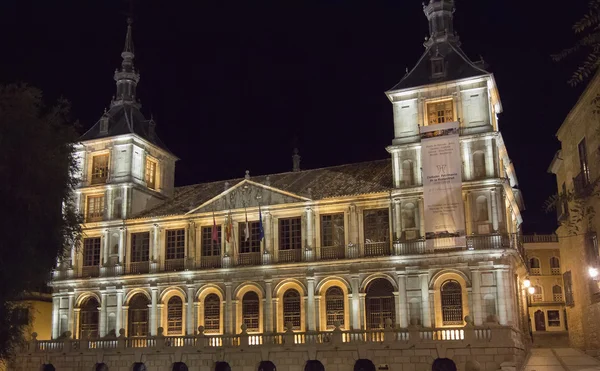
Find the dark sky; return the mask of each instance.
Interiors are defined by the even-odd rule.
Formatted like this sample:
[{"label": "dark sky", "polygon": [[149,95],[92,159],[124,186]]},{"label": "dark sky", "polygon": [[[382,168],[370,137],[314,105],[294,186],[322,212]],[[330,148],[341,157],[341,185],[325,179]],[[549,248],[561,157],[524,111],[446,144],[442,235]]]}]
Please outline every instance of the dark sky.
[{"label": "dark sky", "polygon": [[[388,157],[385,148],[393,138],[392,106],[384,95],[420,57],[427,26],[420,0],[346,1],[342,0],[216,1],[170,1],[148,0],[135,2],[134,38],[137,68],[142,72],[138,93],[147,117],[151,111],[158,123],[159,136],[181,160],[177,163],[176,184],[181,185],[243,176],[246,169],[257,175],[291,170],[292,147],[299,146],[303,168],[313,168]],[[504,109],[499,123],[526,201],[525,232],[550,232],[555,228],[554,215],[542,212],[543,201],[557,190],[553,176],[546,172],[558,144],[554,134],[583,88],[571,88],[565,83],[575,64],[553,62],[549,56],[574,41],[570,25],[585,11],[586,0],[574,0],[556,7],[550,2],[506,0],[456,0],[455,27],[462,39],[464,52],[476,61],[481,54],[496,78]],[[115,90],[112,73],[119,66],[126,28],[124,12],[129,7],[121,0],[90,1],[4,0],[0,2],[0,82],[24,81],[42,89],[49,100],[61,95],[71,100],[76,117],[86,130],[99,118]]]}]

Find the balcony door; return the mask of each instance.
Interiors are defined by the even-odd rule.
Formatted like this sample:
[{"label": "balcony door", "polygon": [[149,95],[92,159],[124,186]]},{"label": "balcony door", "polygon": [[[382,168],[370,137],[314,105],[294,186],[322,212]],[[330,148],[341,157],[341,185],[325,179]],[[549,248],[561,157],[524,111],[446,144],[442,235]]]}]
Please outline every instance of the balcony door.
[{"label": "balcony door", "polygon": [[395,322],[395,309],[393,287],[388,280],[382,278],[373,280],[367,287],[366,300],[367,324],[367,329],[380,329],[384,328],[386,319],[391,319],[393,325]]}]

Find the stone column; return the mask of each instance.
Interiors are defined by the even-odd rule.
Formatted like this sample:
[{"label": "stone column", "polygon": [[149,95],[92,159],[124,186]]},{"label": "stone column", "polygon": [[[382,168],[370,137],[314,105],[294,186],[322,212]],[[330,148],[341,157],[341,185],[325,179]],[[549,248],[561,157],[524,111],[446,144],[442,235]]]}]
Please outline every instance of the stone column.
[{"label": "stone column", "polygon": [[117,297],[117,302],[116,323],[116,334],[118,337],[121,328],[123,328],[123,294],[122,290],[118,290],[116,295]]},{"label": "stone column", "polygon": [[125,244],[125,237],[126,231],[125,227],[121,227],[120,230],[119,240],[118,261],[120,265],[124,265]]},{"label": "stone column", "polygon": [[471,159],[469,147],[468,143],[464,142],[462,148],[462,155],[463,159],[464,167],[463,181],[472,179],[471,168]]},{"label": "stone column", "polygon": [[153,232],[152,253],[150,267],[150,272],[158,272],[160,264],[159,252],[160,230],[159,224],[155,223],[154,225]]},{"label": "stone column", "polygon": [[158,287],[151,287],[151,299],[149,321],[150,319],[150,336],[157,336],[158,320],[157,312],[158,298]]},{"label": "stone column", "polygon": [[307,314],[307,331],[316,331],[317,327],[316,328],[315,316],[320,316],[320,312],[316,312],[315,293],[315,281],[314,277],[310,276],[311,277],[307,277],[307,306],[306,310]]},{"label": "stone column", "polygon": [[265,293],[264,316],[264,332],[267,333],[273,332],[273,316],[272,311],[273,307],[272,302],[273,302],[272,297],[272,279],[265,279]]},{"label": "stone column", "polygon": [[406,272],[398,272],[398,293],[397,308],[396,310],[398,322],[401,328],[406,328],[409,324],[409,320],[407,299],[406,284]]},{"label": "stone column", "polygon": [[420,227],[419,226],[420,232],[419,230],[421,238],[425,238],[425,219],[424,214],[425,216],[424,209],[424,202],[423,197],[419,197],[418,204],[418,212]]},{"label": "stone column", "polygon": [[73,335],[73,338],[75,338],[75,328],[73,318],[74,296],[74,292],[69,292],[68,303],[68,314],[67,312],[68,318],[68,327],[69,331],[71,331]]},{"label": "stone column", "polygon": [[349,208],[349,239],[350,239],[349,243],[356,244],[360,243],[359,242],[358,225],[356,205],[352,204],[351,204]]},{"label": "stone column", "polygon": [[490,178],[494,177],[495,172],[494,165],[494,144],[492,139],[489,137],[486,141],[485,165],[486,171],[486,177]]},{"label": "stone column", "polygon": [[78,326],[80,321],[80,308],[75,308],[73,311],[73,323],[72,338],[75,339],[79,339],[80,337],[79,330]]},{"label": "stone column", "polygon": [[359,293],[359,298],[360,318],[360,325],[359,329],[366,329],[365,318],[366,304],[365,306],[366,298],[366,294],[364,293]]},{"label": "stone column", "polygon": [[113,215],[114,215],[112,201],[112,189],[110,186],[106,188],[105,195],[105,213],[104,217],[106,221],[112,219]]},{"label": "stone column", "polygon": [[428,284],[429,275],[427,272],[419,274],[421,286],[422,304],[423,321],[422,322],[424,327],[432,327],[430,307],[429,282]]},{"label": "stone column", "polygon": [[122,202],[122,219],[127,219],[128,215],[128,207],[129,199],[128,201],[129,191],[128,193],[129,188],[125,185],[124,187],[123,185],[122,195],[123,193]]},{"label": "stone column", "polygon": [[225,324],[224,329],[226,334],[234,334],[233,323],[233,312],[232,314],[233,309],[232,300],[233,302],[232,293],[232,282],[225,282],[225,288],[226,286],[225,295],[226,308],[224,315],[224,319]]},{"label": "stone column", "polygon": [[481,297],[481,272],[478,270],[471,270],[472,278],[472,296],[473,298],[472,303],[473,307],[472,309],[473,315],[474,325],[479,326],[483,324],[482,312]]},{"label": "stone column", "polygon": [[395,151],[391,153],[393,170],[393,175],[394,187],[396,188],[400,188],[401,170],[401,168],[399,158],[399,152]]},{"label": "stone column", "polygon": [[98,332],[100,337],[104,337],[106,334],[106,321],[107,317],[106,308],[107,295],[106,292],[101,292],[101,298],[99,320],[99,332]]},{"label": "stone column", "polygon": [[272,216],[268,210],[266,212],[265,210],[265,215],[263,216],[264,220],[264,236],[265,234],[264,242],[265,240],[264,245],[265,250],[267,253],[272,255],[274,253],[273,248],[272,222]]},{"label": "stone column", "polygon": [[193,284],[187,287],[188,304],[187,302],[187,318],[186,335],[194,335],[196,326],[195,325],[195,319],[196,317],[194,313],[195,291]]},{"label": "stone column", "polygon": [[[317,296],[314,296],[314,303],[315,311],[313,312],[320,313],[321,309],[320,310],[321,304],[321,298],[323,298],[319,295],[315,295]],[[313,315],[313,317],[315,320],[315,329],[320,327],[320,316],[316,317],[316,319]]]},{"label": "stone column", "polygon": [[314,212],[310,206],[305,209],[306,221],[306,233],[305,256],[305,260],[310,261],[314,260],[315,256],[314,231]]},{"label": "stone column", "polygon": [[106,266],[107,265],[109,260],[110,240],[110,234],[109,229],[105,229],[104,233],[103,250],[103,257],[102,266]]},{"label": "stone column", "polygon": [[492,220],[492,224],[493,232],[498,232],[499,225],[498,220],[497,196],[495,189],[492,189],[490,193],[491,203]]},{"label": "stone column", "polygon": [[393,204],[394,206],[395,219],[394,222],[395,226],[395,230],[396,238],[400,239],[402,235],[402,206],[400,201],[395,199]]},{"label": "stone column", "polygon": [[465,231],[467,235],[469,235],[473,233],[472,223],[471,202],[471,193],[470,191],[466,191],[464,196],[465,210]]},{"label": "stone column", "polygon": [[60,298],[56,296],[53,296],[52,322],[52,339],[56,339],[60,336],[59,331],[59,314],[60,302]]},{"label": "stone column", "polygon": [[505,293],[505,289],[504,270],[502,269],[495,270],[496,276],[496,286],[498,301],[498,316],[500,325],[507,325],[507,309]]},{"label": "stone column", "polygon": [[359,286],[359,277],[357,273],[356,275],[352,275],[351,279],[352,299],[352,306],[350,311],[352,320],[352,328],[356,330],[361,330],[360,321],[360,302],[359,295],[360,291]]}]

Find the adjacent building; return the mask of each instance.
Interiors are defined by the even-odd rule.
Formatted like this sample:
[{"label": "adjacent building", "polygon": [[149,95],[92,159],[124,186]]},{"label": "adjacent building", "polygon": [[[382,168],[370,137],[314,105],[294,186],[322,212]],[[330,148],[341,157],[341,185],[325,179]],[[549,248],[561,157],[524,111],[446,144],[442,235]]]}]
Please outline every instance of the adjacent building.
[{"label": "adjacent building", "polygon": [[[219,370],[260,368],[350,370],[357,363],[366,370],[400,369],[402,364],[427,369],[436,357],[451,357],[463,368],[467,361],[478,362],[485,371],[517,365],[525,357],[527,321],[524,281],[527,274],[520,234],[522,205],[516,176],[499,129],[498,114],[503,110],[493,75],[465,56],[453,27],[454,1],[432,1],[423,7],[431,32],[417,65],[386,93],[393,110],[393,140],[387,148],[389,159],[301,171],[297,156],[293,171],[259,176],[247,172],[236,179],[174,187],[175,157],[156,135],[155,122],[143,116],[135,94],[140,77],[135,69],[131,27],[129,23],[121,68],[114,74],[118,90],[109,108],[76,147],[81,170],[76,202],[85,218],[83,243],[57,266],[53,282],[52,342],[32,341],[17,370],[46,363],[60,364],[60,370],[100,367],[164,370],[187,366]],[[448,233],[432,237],[426,230],[424,182],[421,129],[458,122],[459,197],[452,206],[461,213],[463,235]],[[74,352],[69,365],[62,354]]]},{"label": "adjacent building", "polygon": [[524,235],[524,245],[526,257],[529,267],[529,276],[532,292],[529,296],[529,306],[528,311],[531,321],[531,328],[535,343],[544,344],[551,342],[550,340],[566,340],[563,344],[567,343],[566,333],[568,329],[565,304],[564,286],[561,269],[561,260],[560,249],[557,235],[534,235]]},{"label": "adjacent building", "polygon": [[556,154],[548,170],[556,175],[558,193],[556,203],[559,226],[555,232],[558,236],[562,259],[561,264],[561,271],[563,275],[565,301],[569,327],[569,336],[571,345],[596,354],[600,348],[600,325],[597,320],[600,316],[600,287],[598,283],[598,272],[599,266],[597,236],[596,235],[600,222],[596,214],[600,207],[598,195],[598,179],[600,179],[599,153],[600,143],[597,107],[597,98],[600,91],[600,75],[596,74],[566,118],[556,134],[561,144],[561,148]]}]

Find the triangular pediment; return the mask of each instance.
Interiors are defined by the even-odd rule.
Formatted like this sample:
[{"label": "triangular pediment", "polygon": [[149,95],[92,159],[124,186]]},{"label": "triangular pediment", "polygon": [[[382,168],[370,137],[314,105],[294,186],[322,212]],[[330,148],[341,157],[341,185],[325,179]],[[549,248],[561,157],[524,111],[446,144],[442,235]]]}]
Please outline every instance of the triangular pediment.
[{"label": "triangular pediment", "polygon": [[310,201],[310,199],[305,197],[246,179],[191,210],[186,214],[191,214],[248,208],[270,206],[275,205],[296,203]]}]

